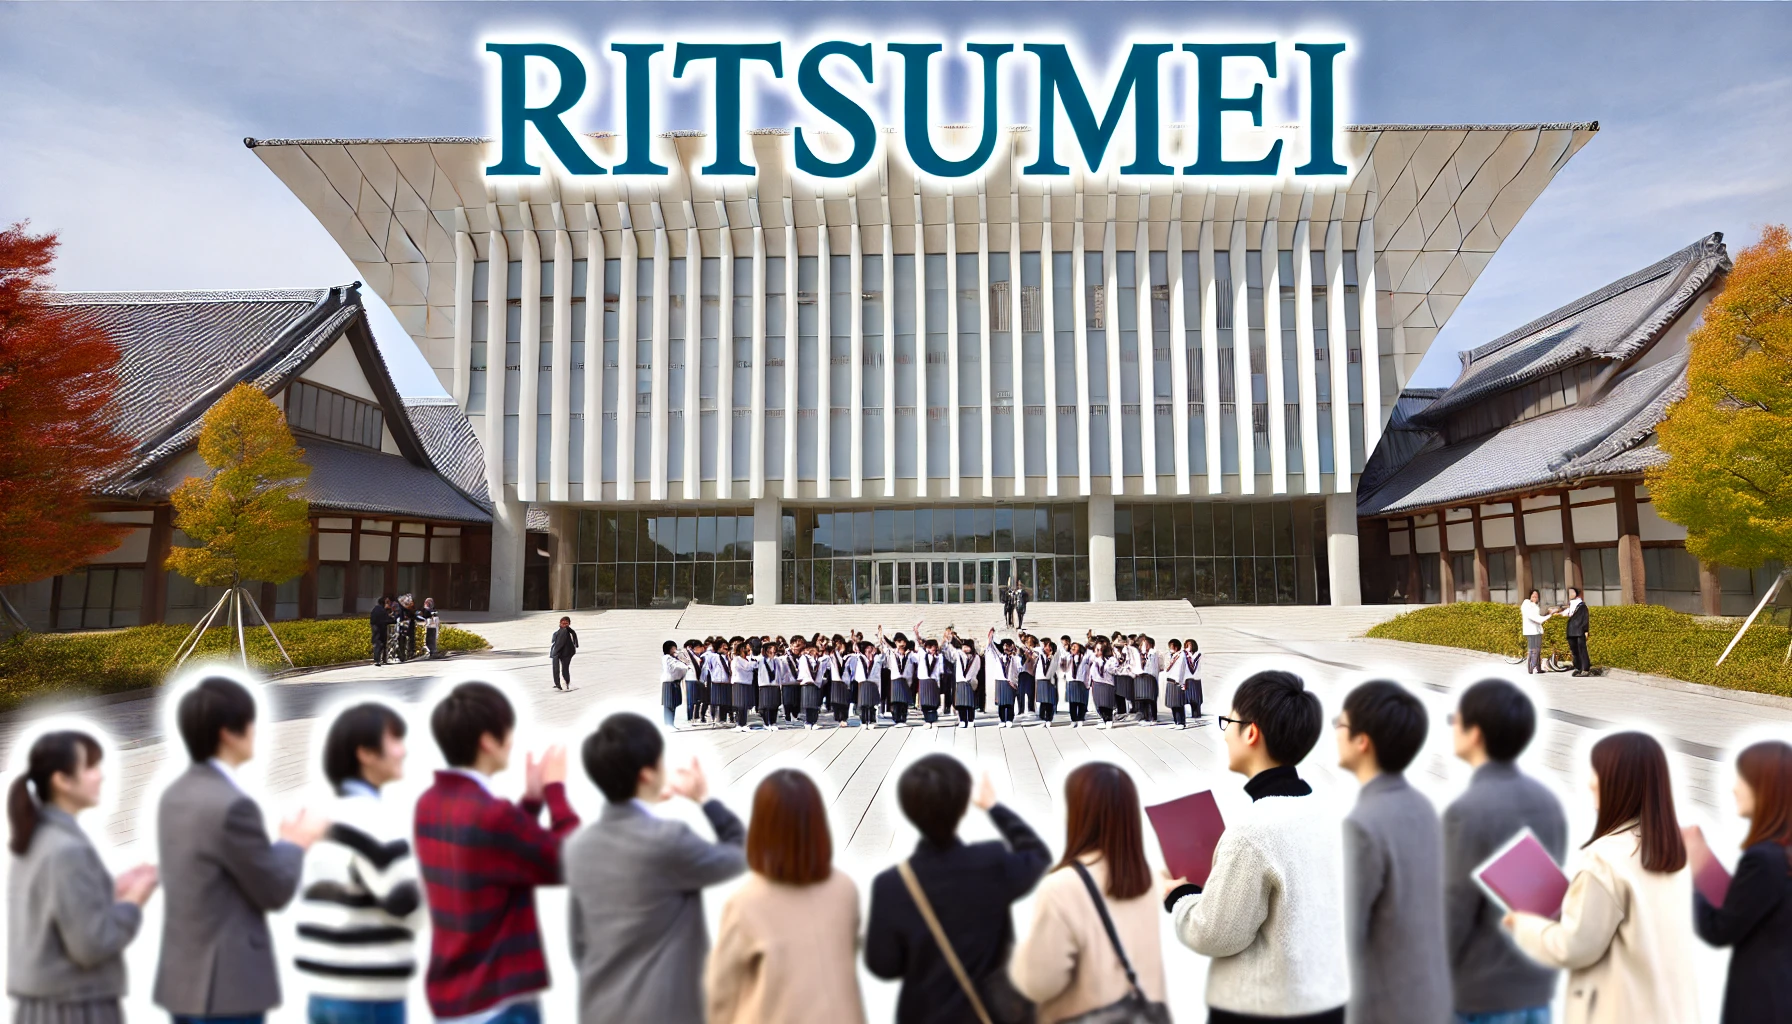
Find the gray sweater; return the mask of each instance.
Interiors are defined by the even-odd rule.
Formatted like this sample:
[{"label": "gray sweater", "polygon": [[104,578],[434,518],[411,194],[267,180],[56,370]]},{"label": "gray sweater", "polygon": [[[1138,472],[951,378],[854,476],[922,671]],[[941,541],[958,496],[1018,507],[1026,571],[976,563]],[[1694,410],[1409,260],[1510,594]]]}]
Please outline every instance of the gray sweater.
[{"label": "gray sweater", "polygon": [[1347,948],[1352,951],[1349,1017],[1352,1024],[1436,1024],[1451,1017],[1451,995],[1444,949],[1443,854],[1437,815],[1428,799],[1397,773],[1383,773],[1365,784],[1344,823]]},{"label": "gray sweater", "polygon": [[1486,897],[1471,873],[1526,827],[1532,829],[1547,852],[1561,865],[1565,857],[1568,829],[1562,808],[1554,793],[1509,763],[1490,761],[1476,769],[1466,790],[1443,813],[1447,947],[1457,1013],[1496,1013],[1549,1005],[1555,992],[1557,971],[1541,966],[1519,951],[1500,926],[1504,911]]},{"label": "gray sweater", "polygon": [[64,1002],[116,999],[125,994],[126,975],[122,951],[135,938],[141,923],[141,910],[134,904],[115,899],[114,881],[85,833],[71,816],[55,806],[41,806],[37,828],[24,855],[15,856],[8,881],[8,993],[14,997]]}]

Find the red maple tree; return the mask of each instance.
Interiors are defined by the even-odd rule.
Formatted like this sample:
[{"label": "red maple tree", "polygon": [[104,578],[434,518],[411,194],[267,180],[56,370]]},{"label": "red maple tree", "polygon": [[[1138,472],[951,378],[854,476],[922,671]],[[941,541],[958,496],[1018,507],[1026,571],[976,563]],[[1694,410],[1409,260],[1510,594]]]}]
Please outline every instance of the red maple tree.
[{"label": "red maple tree", "polygon": [[26,583],[72,570],[117,546],[127,528],[94,519],[86,503],[93,482],[116,470],[133,449],[133,442],[118,431],[109,405],[118,383],[119,348],[104,331],[45,299],[58,242],[54,234],[33,235],[22,221],[0,232],[0,586]]}]

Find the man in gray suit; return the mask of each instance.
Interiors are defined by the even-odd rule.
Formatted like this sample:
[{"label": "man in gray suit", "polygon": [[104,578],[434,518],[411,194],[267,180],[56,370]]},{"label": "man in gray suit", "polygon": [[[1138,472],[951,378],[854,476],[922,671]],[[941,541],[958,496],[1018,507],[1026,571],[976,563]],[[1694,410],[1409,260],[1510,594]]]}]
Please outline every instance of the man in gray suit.
[{"label": "man in gray suit", "polygon": [[[708,784],[696,759],[668,780],[664,762],[664,744],[659,728],[642,716],[622,712],[608,717],[582,746],[584,768],[608,801],[598,821],[576,834],[563,850],[563,866],[571,900],[569,912],[572,950],[580,981],[580,1019],[583,1024],[647,1020],[658,1024],[703,1024],[704,1010],[702,983],[709,946],[701,899],[702,890],[740,875],[746,868],[744,825],[718,801],[708,799]],[[683,823],[658,817],[651,806],[675,794],[700,804],[719,841],[709,842]]]},{"label": "man in gray suit", "polygon": [[1444,949],[1443,868],[1442,840],[1437,814],[1425,796],[1407,782],[1403,773],[1423,747],[1430,726],[1426,709],[1417,697],[1394,682],[1376,679],[1356,687],[1346,697],[1342,712],[1335,721],[1340,766],[1353,773],[1361,784],[1358,801],[1344,821],[1346,944],[1352,966],[1348,1018],[1354,1024],[1439,1024],[1451,1016],[1451,991]]},{"label": "man in gray suit", "polygon": [[329,822],[304,812],[281,823],[279,841],[270,843],[260,808],[239,786],[237,772],[254,754],[255,701],[246,689],[232,679],[212,676],[183,695],[177,709],[177,726],[193,763],[163,794],[158,809],[157,828],[162,884],[168,895],[153,999],[177,1022],[257,1022],[281,1001],[278,972],[265,915],[288,904],[298,887],[304,851],[328,829]]}]

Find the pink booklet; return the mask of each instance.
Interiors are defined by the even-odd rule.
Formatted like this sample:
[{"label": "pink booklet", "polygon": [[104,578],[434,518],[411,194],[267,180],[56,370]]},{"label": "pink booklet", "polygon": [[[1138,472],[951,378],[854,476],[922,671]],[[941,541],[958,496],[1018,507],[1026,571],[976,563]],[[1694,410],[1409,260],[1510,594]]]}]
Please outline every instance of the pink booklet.
[{"label": "pink booklet", "polygon": [[1688,853],[1688,866],[1691,871],[1695,888],[1714,907],[1723,907],[1732,876],[1717,858],[1706,841],[1698,825],[1684,827],[1682,831]]},{"label": "pink booklet", "polygon": [[1552,919],[1559,917],[1569,881],[1528,827],[1474,872],[1473,876],[1491,898],[1511,911],[1530,913]]},{"label": "pink booklet", "polygon": [[1146,808],[1146,812],[1158,837],[1168,869],[1173,877],[1184,878],[1197,885],[1205,885],[1211,872],[1213,855],[1225,826],[1211,791],[1202,791],[1182,798]]}]

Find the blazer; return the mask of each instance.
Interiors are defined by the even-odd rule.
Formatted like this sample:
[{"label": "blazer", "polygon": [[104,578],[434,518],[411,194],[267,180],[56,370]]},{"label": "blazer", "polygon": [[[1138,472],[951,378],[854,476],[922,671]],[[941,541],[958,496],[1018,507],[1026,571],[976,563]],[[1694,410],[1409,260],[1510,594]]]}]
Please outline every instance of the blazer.
[{"label": "blazer", "polygon": [[164,900],[163,930],[153,1000],[174,1016],[250,1016],[264,1013],[281,1003],[281,988],[266,913],[283,908],[293,897],[300,881],[304,852],[299,846],[283,841],[270,843],[260,808],[219,768],[209,763],[194,763],[162,794],[157,813],[157,849]]},{"label": "blazer", "polygon": [[[1031,927],[1016,949],[1009,965],[1010,977],[1019,992],[1038,1003],[1039,1024],[1054,1024],[1115,1002],[1130,992],[1127,977],[1085,884],[1074,869],[1055,870],[1040,884]],[[1154,1002],[1165,999],[1165,983],[1158,916],[1159,902],[1155,887],[1132,899],[1118,901],[1106,896],[1107,871],[1100,859],[1084,862],[1102,894],[1119,937],[1145,995]]]},{"label": "blazer", "polygon": [[1738,863],[1723,905],[1717,908],[1695,891],[1695,923],[1699,936],[1711,945],[1732,947],[1722,1011],[1722,1024],[1781,1024],[1792,1017],[1792,916],[1792,874],[1789,870],[1787,847],[1773,842],[1762,842],[1748,848]]},{"label": "blazer", "polygon": [[1690,873],[1684,869],[1671,873],[1647,871],[1641,865],[1639,832],[1628,828],[1597,840],[1583,850],[1583,862],[1569,885],[1559,922],[1520,913],[1512,937],[1521,950],[1539,962],[1570,970],[1565,999],[1565,1024],[1682,1024],[1700,1019],[1690,936],[1692,900]]},{"label": "blazer", "polygon": [[579,1020],[585,1024],[647,1020],[659,1024],[703,1024],[705,1008],[701,987],[709,945],[701,898],[703,889],[738,876],[746,870],[744,824],[717,800],[709,800],[702,808],[718,839],[710,843],[684,823],[657,816],[634,800],[606,805],[597,822],[576,833],[562,853],[570,899],[568,913],[573,958],[579,975]]},{"label": "blazer", "polygon": [[1347,944],[1351,957],[1349,1017],[1353,1024],[1434,1024],[1452,1018],[1452,995],[1445,940],[1442,836],[1437,815],[1430,802],[1399,773],[1383,773],[1365,784],[1344,823],[1344,844]]},{"label": "blazer", "polygon": [[569,658],[573,656],[579,646],[578,638],[575,630],[570,627],[557,628],[552,637],[550,643],[550,656],[556,658]]},{"label": "blazer", "polygon": [[864,1024],[865,1016],[856,971],[859,919],[858,891],[850,877],[836,869],[827,878],[815,884],[800,886],[777,883],[753,873],[723,907],[716,943],[706,973],[709,1024]]},{"label": "blazer", "polygon": [[38,823],[25,854],[14,856],[8,882],[8,993],[17,998],[64,1002],[117,999],[125,995],[126,973],[122,953],[141,927],[141,911],[137,905],[115,899],[114,881],[85,833],[70,815],[51,804],[38,807]]},{"label": "blazer", "polygon": [[[923,837],[908,859],[968,975],[979,981],[1004,967],[1013,941],[1011,906],[1034,888],[1050,863],[1050,852],[1038,835],[1010,809],[997,803],[989,813],[1003,839],[967,845],[955,837],[943,846]],[[866,967],[879,978],[903,981],[894,1019],[900,1024],[961,1024],[976,1018],[897,870],[890,867],[873,880],[865,945]]]},{"label": "blazer", "polygon": [[1573,603],[1573,610],[1569,613],[1566,631],[1566,636],[1586,636],[1588,632],[1589,610],[1584,600],[1576,599]]}]

